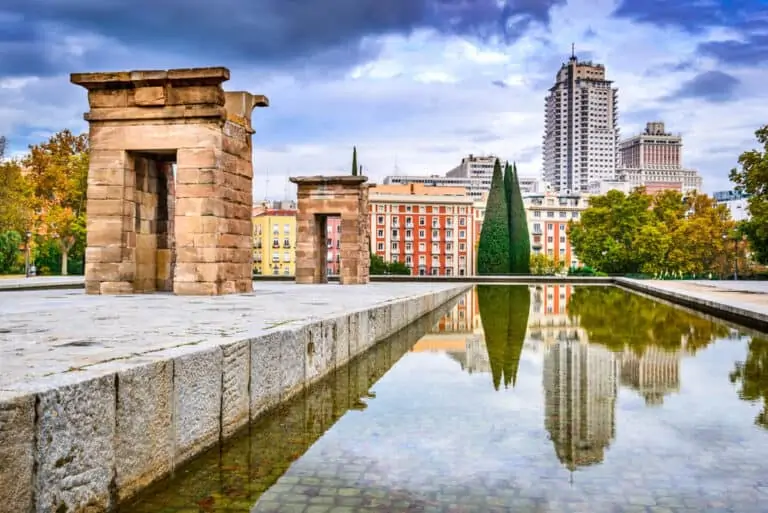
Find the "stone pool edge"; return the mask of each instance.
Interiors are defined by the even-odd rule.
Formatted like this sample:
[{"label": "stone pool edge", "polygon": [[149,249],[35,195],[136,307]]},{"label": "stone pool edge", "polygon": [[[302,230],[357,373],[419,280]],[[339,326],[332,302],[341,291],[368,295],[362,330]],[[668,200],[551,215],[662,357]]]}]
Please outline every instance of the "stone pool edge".
[{"label": "stone pool edge", "polygon": [[644,293],[652,297],[665,300],[671,303],[687,307],[699,312],[711,315],[717,318],[733,322],[763,332],[768,332],[768,315],[757,311],[728,304],[717,301],[711,301],[686,292],[681,290],[669,290],[646,283],[640,280],[625,278],[614,278],[614,284],[632,291]]},{"label": "stone pool edge", "polygon": [[0,513],[109,511],[202,452],[226,438],[269,409],[286,400],[372,346],[467,291],[472,284],[459,285],[441,290],[393,299],[377,305],[321,319],[274,328],[267,333],[239,341],[181,346],[105,363],[12,386],[0,391]]}]

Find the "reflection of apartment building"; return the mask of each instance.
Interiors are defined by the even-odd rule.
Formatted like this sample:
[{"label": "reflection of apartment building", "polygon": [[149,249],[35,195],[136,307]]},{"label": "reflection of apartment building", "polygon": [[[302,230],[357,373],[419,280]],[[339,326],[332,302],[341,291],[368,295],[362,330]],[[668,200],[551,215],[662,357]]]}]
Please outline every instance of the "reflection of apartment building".
[{"label": "reflection of apartment building", "polygon": [[664,396],[680,391],[680,365],[681,355],[680,351],[670,352],[654,347],[650,347],[640,356],[630,351],[624,351],[621,357],[621,384],[639,392],[649,406],[662,404]]},{"label": "reflection of apartment building", "polygon": [[474,330],[473,318],[477,313],[477,308],[476,289],[472,288],[459,298],[455,306],[441,318],[431,331],[433,333],[442,333],[453,332],[470,333]]},{"label": "reflection of apartment building", "polygon": [[475,255],[475,230],[473,201],[462,188],[435,188],[414,184],[404,185],[379,185],[370,189],[369,197],[371,213],[371,237],[372,251],[388,262],[402,262],[412,269],[412,274],[429,275],[462,276],[472,274]]},{"label": "reflection of apartment building", "polygon": [[543,284],[530,287],[531,295],[531,306],[529,316],[529,339],[541,342],[547,347],[558,342],[569,341],[587,341],[586,333],[579,325],[568,316],[567,306],[573,292],[573,286],[562,284]]},{"label": "reflection of apartment building", "polygon": [[535,254],[544,254],[568,267],[581,265],[570,245],[567,228],[569,220],[578,220],[583,212],[588,206],[587,196],[559,194],[547,192],[540,194],[528,194],[523,196],[531,241],[531,251]]},{"label": "reflection of apartment building", "polygon": [[264,275],[294,275],[295,269],[296,215],[296,210],[271,209],[267,208],[259,210],[253,218],[253,247],[254,273]]},{"label": "reflection of apartment building", "polygon": [[602,346],[576,342],[562,342],[551,346],[545,352],[543,370],[543,385],[545,393],[545,427],[549,433],[559,460],[570,470],[602,462],[607,449],[615,435],[615,403],[617,395],[619,371],[619,363],[616,355]]}]

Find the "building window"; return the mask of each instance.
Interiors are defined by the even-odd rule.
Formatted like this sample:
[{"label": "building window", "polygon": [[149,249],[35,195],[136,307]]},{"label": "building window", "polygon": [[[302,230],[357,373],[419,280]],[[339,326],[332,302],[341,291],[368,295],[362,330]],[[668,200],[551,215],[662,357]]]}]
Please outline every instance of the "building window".
[{"label": "building window", "polygon": [[399,249],[398,242],[392,242],[391,247],[392,251],[398,251]]},{"label": "building window", "polygon": [[407,229],[406,232],[405,237],[406,235],[406,239],[408,239],[412,238],[412,231],[411,229]]},{"label": "building window", "polygon": [[554,225],[552,224],[548,224],[547,227],[548,230],[550,231],[554,229]]},{"label": "building window", "polygon": [[561,236],[560,239],[560,243],[565,243],[565,236]]},{"label": "building window", "polygon": [[396,255],[392,255],[391,260],[393,263],[397,263],[399,260],[399,255],[395,254]]},{"label": "building window", "polygon": [[411,205],[407,205],[406,208],[406,212],[410,212],[412,211],[412,207]]},{"label": "building window", "polygon": [[539,211],[534,211],[533,214],[534,217],[539,218],[541,217],[541,212]]},{"label": "building window", "polygon": [[286,248],[290,248],[290,240],[287,238],[286,237],[283,241],[283,247]]},{"label": "building window", "polygon": [[413,218],[409,216],[405,218],[406,226],[412,226],[413,222],[412,219]]},{"label": "building window", "polygon": [[419,238],[424,238],[426,237],[425,230],[419,230]]},{"label": "building window", "polygon": [[446,231],[446,237],[447,239],[451,239],[454,237],[453,232],[454,234],[453,230],[449,229],[447,230]]},{"label": "building window", "polygon": [[464,217],[460,217],[459,220],[459,225],[461,226],[465,226],[466,224],[466,218]]},{"label": "building window", "polygon": [[435,239],[439,239],[439,231],[437,230],[432,230],[432,238]]},{"label": "building window", "polygon": [[423,205],[422,204],[419,208],[419,212],[421,213],[425,213],[426,211],[426,207]]},{"label": "building window", "polygon": [[561,231],[565,231],[566,227],[565,224],[560,224],[559,226],[559,230]]},{"label": "building window", "polygon": [[279,239],[275,238],[274,237],[273,242],[272,246],[274,250],[274,248],[279,248],[280,246]]},{"label": "building window", "polygon": [[425,242],[420,242],[419,245],[419,251],[422,252],[426,251],[426,246]]},{"label": "building window", "polygon": [[460,230],[459,233],[459,238],[461,239],[466,238],[466,231],[464,230]]},{"label": "building window", "polygon": [[547,213],[547,217],[549,218],[553,218],[554,216],[554,212],[552,211],[548,211]]},{"label": "building window", "polygon": [[377,219],[377,224],[382,225],[384,224],[384,217],[382,216],[378,216]]},{"label": "building window", "polygon": [[382,243],[378,243],[377,246],[377,251],[383,251],[384,249],[384,244]]},{"label": "building window", "polygon": [[406,252],[411,252],[413,251],[413,247],[411,242],[407,242],[406,245]]},{"label": "building window", "polygon": [[394,238],[398,238],[399,235],[398,230],[392,230],[392,237]]},{"label": "building window", "polygon": [[[464,243],[460,243],[459,246],[459,251],[466,251],[466,244]],[[461,257],[462,259],[465,257]]]},{"label": "building window", "polygon": [[426,218],[424,216],[420,216],[419,221],[419,225],[421,226],[425,226],[426,224]]},{"label": "building window", "polygon": [[553,243],[554,239],[553,236],[549,236],[547,239],[548,243]]},{"label": "building window", "polygon": [[384,231],[382,230],[378,230],[377,233],[377,237],[382,238],[384,237]]},{"label": "building window", "polygon": [[410,255],[406,255],[405,260],[406,265],[408,266],[412,266],[412,256]]}]

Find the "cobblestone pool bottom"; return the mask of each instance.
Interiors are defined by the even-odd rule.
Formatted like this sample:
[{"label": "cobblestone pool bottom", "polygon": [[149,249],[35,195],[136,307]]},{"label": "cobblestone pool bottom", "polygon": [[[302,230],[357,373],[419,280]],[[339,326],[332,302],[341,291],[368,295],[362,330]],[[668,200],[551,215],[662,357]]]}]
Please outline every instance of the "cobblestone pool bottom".
[{"label": "cobblestone pool bottom", "polygon": [[768,397],[768,365],[764,376],[748,364],[756,343],[768,353],[768,345],[747,336],[723,336],[724,329],[694,352],[647,346],[641,354],[565,337],[547,342],[528,329],[523,340],[507,342],[502,356],[486,327],[485,334],[427,334],[413,346],[424,327],[380,345],[234,439],[193,462],[173,478],[120,511],[135,513],[207,512],[300,513],[407,512],[441,513],[456,512],[672,513],[693,512],[755,513],[768,511],[768,431],[764,426],[762,397]]}]

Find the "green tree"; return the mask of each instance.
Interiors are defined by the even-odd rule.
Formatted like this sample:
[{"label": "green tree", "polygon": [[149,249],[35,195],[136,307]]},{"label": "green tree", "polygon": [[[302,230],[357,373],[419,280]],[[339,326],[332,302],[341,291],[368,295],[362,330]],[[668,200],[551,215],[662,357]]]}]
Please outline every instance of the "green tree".
[{"label": "green tree", "polygon": [[479,243],[477,260],[478,274],[493,275],[510,274],[510,244],[509,217],[504,184],[504,180],[499,159],[495,162],[491,186],[486,205],[485,217],[482,226]]},{"label": "green tree", "polygon": [[22,237],[17,231],[5,231],[0,233],[0,274],[10,274],[19,271],[19,265],[20,247],[23,241]]},{"label": "green tree", "polygon": [[371,252],[370,255],[370,262],[369,275],[381,275],[386,274],[387,270],[387,264],[382,257],[378,255]]},{"label": "green tree", "polygon": [[529,274],[531,269],[530,257],[531,253],[530,238],[526,213],[519,184],[518,175],[516,164],[512,166],[507,163],[505,174],[505,186],[508,207],[510,239],[510,272],[514,274]]},{"label": "green tree", "polygon": [[352,169],[352,173],[353,177],[358,175],[358,171],[357,156],[356,145],[353,149]]},{"label": "green tree", "polygon": [[405,263],[397,261],[399,262],[391,262],[387,264],[387,273],[395,275],[411,275],[411,270]]},{"label": "green tree", "polygon": [[530,256],[530,272],[534,275],[554,275],[562,266],[553,258],[543,253],[538,253]]},{"label": "green tree", "polygon": [[598,270],[610,273],[639,272],[642,263],[634,247],[634,236],[640,228],[648,224],[650,213],[651,198],[641,189],[627,195],[619,191],[612,190],[605,195],[591,198],[589,207],[583,212],[579,221],[570,221],[569,226],[569,236],[572,247],[583,263]]},{"label": "green tree", "polygon": [[16,160],[0,162],[0,232],[9,231],[16,231],[23,234],[32,227],[33,212],[31,203],[32,193],[29,182],[24,176],[20,162]]},{"label": "green tree", "polygon": [[751,219],[743,223],[742,230],[750,242],[756,260],[764,264],[768,264],[768,124],[758,129],[755,133],[757,141],[762,145],[763,150],[755,149],[746,151],[740,155],[738,161],[740,168],[733,168],[730,173],[730,180],[736,184],[735,189],[739,192],[749,194],[748,202]]},{"label": "green tree", "polygon": [[527,330],[530,305],[530,293],[527,286],[477,285],[478,303],[492,375],[493,386],[497,391],[503,383],[505,388],[515,385],[517,372]]},{"label": "green tree", "polygon": [[753,336],[748,347],[748,354],[745,362],[738,362],[729,376],[731,383],[741,382],[741,387],[738,393],[741,399],[752,402],[762,401],[763,409],[755,419],[755,424],[768,430],[768,339]]}]

